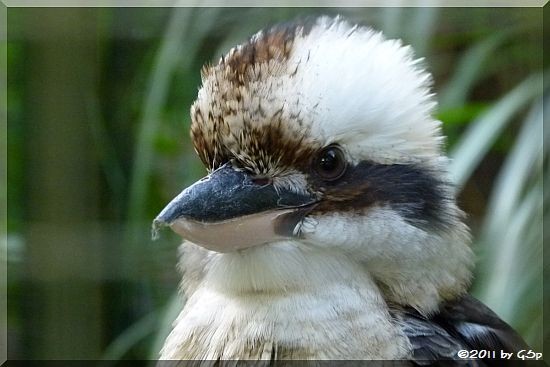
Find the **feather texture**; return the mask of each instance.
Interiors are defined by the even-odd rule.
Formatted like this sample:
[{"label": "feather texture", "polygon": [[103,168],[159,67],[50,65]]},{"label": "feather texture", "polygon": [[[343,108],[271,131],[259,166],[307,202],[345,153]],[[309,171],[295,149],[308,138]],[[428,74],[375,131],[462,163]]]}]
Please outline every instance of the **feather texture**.
[{"label": "feather texture", "polygon": [[[413,359],[419,366],[434,365],[441,365],[445,361],[444,365],[455,366],[498,366],[502,364],[500,356],[502,351],[516,355],[517,351],[530,349],[523,339],[483,303],[468,295],[442,304],[439,312],[431,317],[423,316],[413,309],[402,309],[396,310],[394,315],[398,319],[413,348]],[[459,350],[476,351],[495,351],[496,358],[474,359],[460,359],[457,354]]]},{"label": "feather texture", "polygon": [[[456,359],[456,352],[463,348],[514,348],[523,341],[483,305],[464,294],[470,281],[473,258],[467,226],[463,223],[464,213],[456,206],[455,193],[446,173],[448,160],[442,152],[441,123],[431,115],[435,107],[431,86],[431,77],[409,47],[367,27],[353,25],[340,18],[321,17],[306,23],[285,24],[261,31],[223,57],[218,64],[202,69],[203,84],[191,109],[191,134],[196,151],[210,172],[224,165],[272,185],[275,189],[311,195],[316,201],[298,222],[292,222],[290,237],[226,253],[217,253],[184,241],[179,266],[184,274],[182,288],[188,299],[162,349],[162,359],[269,359],[374,359],[403,360],[405,364],[427,365],[440,360],[449,365],[477,366],[482,362]],[[335,180],[325,180],[314,172],[319,152],[328,146],[339,146],[346,170]]]}]

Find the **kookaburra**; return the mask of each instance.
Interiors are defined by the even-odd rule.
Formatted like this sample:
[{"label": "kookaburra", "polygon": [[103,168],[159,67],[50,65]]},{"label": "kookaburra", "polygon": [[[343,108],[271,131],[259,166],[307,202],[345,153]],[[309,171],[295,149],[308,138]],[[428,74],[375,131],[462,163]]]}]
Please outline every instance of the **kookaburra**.
[{"label": "kookaburra", "polygon": [[222,57],[218,64],[202,69],[202,86],[191,109],[191,135],[195,150],[209,171],[207,176],[181,192],[154,220],[154,229],[168,225],[186,240],[181,246],[182,289],[188,299],[162,349],[161,359],[233,359],[401,359],[424,365],[439,359],[459,359],[457,351],[483,349],[512,351],[526,346],[521,337],[480,302],[467,294],[473,262],[468,230],[448,176],[448,159],[442,150],[441,124],[433,115],[436,104],[431,88],[431,77],[410,48],[367,27],[354,25],[339,17],[324,17],[277,26],[261,31]]}]

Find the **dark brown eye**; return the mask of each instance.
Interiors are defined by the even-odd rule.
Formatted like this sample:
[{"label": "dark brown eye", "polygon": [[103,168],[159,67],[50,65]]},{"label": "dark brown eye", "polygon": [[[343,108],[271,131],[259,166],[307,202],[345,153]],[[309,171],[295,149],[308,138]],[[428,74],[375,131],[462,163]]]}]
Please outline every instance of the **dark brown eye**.
[{"label": "dark brown eye", "polygon": [[314,167],[313,167],[316,172],[322,179],[331,181],[340,178],[344,173],[346,169],[346,162],[345,157],[341,149],[337,146],[332,145],[324,148],[319,153],[314,163]]}]

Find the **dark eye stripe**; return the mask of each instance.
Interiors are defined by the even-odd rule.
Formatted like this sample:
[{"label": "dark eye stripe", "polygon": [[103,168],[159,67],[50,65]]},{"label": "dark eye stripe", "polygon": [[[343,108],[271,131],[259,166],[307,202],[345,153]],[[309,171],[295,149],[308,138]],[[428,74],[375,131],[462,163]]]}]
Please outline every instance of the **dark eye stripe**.
[{"label": "dark eye stripe", "polygon": [[335,212],[350,212],[357,211],[381,204],[387,204],[397,211],[411,224],[426,229],[436,227],[447,228],[454,220],[445,210],[448,202],[453,200],[449,195],[448,191],[449,184],[436,178],[435,173],[425,168],[414,165],[402,164],[385,165],[364,161],[355,166],[349,167],[345,174],[337,181],[331,182],[317,181],[312,184],[323,193],[323,199],[312,213]]}]

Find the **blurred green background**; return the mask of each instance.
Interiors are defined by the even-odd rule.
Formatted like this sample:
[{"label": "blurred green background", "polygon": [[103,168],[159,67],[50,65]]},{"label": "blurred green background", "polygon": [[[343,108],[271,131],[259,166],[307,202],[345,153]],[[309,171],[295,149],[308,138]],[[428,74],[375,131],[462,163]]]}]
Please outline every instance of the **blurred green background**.
[{"label": "blurred green background", "polygon": [[176,292],[179,277],[175,269],[179,239],[166,231],[159,241],[151,242],[150,222],[163,206],[183,188],[206,173],[189,142],[189,108],[200,84],[200,65],[216,61],[223,52],[265,26],[304,15],[338,14],[384,31],[388,37],[399,37],[414,47],[434,75],[440,109],[437,116],[444,122],[448,152],[454,159],[451,172],[460,189],[459,205],[468,212],[478,258],[473,292],[520,332],[537,351],[543,348],[543,218],[549,192],[543,193],[543,175],[547,175],[548,149],[543,129],[544,84],[542,8],[52,8],[8,8],[8,136],[8,358],[13,359],[154,359],[180,305]]}]

